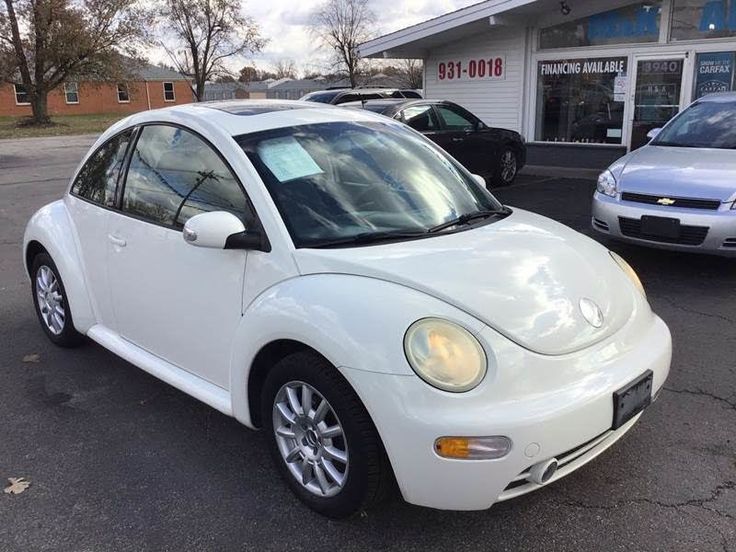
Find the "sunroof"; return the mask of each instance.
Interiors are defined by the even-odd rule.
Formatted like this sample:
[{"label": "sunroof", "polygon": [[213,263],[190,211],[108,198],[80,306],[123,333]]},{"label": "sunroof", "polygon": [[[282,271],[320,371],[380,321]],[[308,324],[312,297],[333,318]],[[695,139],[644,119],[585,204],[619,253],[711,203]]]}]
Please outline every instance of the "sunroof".
[{"label": "sunroof", "polygon": [[240,116],[249,116],[263,114],[273,112],[301,109],[308,107],[300,104],[292,103],[269,102],[247,101],[237,102],[239,101],[216,101],[214,102],[207,102],[200,105]]}]

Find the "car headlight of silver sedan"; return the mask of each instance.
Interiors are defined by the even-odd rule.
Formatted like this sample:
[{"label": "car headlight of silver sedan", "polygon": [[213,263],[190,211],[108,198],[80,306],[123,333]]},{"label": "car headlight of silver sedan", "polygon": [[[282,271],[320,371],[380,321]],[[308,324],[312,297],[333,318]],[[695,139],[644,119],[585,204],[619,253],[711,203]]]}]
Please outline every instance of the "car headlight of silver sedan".
[{"label": "car headlight of silver sedan", "polygon": [[487,368],[487,360],[484,350],[476,338],[464,328],[446,320],[435,318],[426,318],[417,321],[409,327],[404,338],[404,348],[407,359],[413,370],[425,381],[436,388],[451,392],[464,392],[475,388],[484,378]]},{"label": "car headlight of silver sedan", "polygon": [[611,197],[615,197],[617,193],[617,183],[615,178],[610,170],[606,170],[599,175],[596,188],[598,192]]}]

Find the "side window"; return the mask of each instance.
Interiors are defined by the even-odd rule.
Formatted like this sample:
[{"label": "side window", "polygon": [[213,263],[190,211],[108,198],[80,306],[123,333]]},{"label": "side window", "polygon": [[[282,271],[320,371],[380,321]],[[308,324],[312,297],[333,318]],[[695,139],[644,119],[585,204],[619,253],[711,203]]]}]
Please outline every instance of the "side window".
[{"label": "side window", "polygon": [[430,105],[425,105],[421,106],[414,106],[406,108],[402,113],[402,120],[412,128],[420,132],[423,132],[437,130],[439,126],[434,111]]},{"label": "side window", "polygon": [[71,190],[73,194],[104,206],[113,206],[115,201],[115,192],[118,176],[124,161],[126,150],[132,134],[132,130],[127,130],[115,136],[98,149],[87,161],[78,174]]},{"label": "side window", "polygon": [[462,110],[450,106],[438,105],[437,108],[448,130],[474,130],[477,121],[474,116]]},{"label": "side window", "polygon": [[185,222],[194,215],[212,211],[228,211],[239,217],[247,226],[252,225],[254,217],[244,194],[232,173],[213,149],[201,139],[192,133],[177,127],[161,125],[143,126],[130,162],[123,197],[123,211],[155,223],[181,229]]},{"label": "side window", "polygon": [[164,102],[171,102],[175,101],[175,97],[174,84],[173,82],[164,82],[163,84]]}]

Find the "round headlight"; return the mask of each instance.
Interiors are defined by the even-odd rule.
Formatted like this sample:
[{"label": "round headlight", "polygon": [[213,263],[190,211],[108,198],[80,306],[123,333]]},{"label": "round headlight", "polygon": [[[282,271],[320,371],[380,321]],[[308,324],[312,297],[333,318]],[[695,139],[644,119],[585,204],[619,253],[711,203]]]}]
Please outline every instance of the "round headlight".
[{"label": "round headlight", "polygon": [[637,289],[646,297],[645,291],[640,279],[635,271],[629,264],[629,263],[620,256],[613,251],[609,251],[610,255],[623,271],[629,278]]},{"label": "round headlight", "polygon": [[615,197],[617,193],[617,187],[616,180],[610,170],[606,170],[601,173],[598,179],[596,188],[598,192],[611,197]]},{"label": "round headlight", "polygon": [[474,388],[481,382],[486,372],[486,358],[484,350],[476,338],[461,326],[445,320],[433,318],[427,318],[418,321],[411,325],[405,334],[404,343],[405,353],[409,363],[418,376],[434,387],[451,392],[463,392]]}]

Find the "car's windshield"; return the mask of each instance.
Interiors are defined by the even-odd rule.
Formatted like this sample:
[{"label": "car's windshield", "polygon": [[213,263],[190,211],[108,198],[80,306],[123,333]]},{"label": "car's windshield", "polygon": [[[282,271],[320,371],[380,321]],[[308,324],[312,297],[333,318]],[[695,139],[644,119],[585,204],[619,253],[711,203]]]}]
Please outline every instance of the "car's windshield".
[{"label": "car's windshield", "polygon": [[691,106],[664,128],[657,136],[651,145],[668,146],[731,149],[736,148],[736,102],[710,101],[702,101]]},{"label": "car's windshield", "polygon": [[424,234],[436,227],[454,219],[482,211],[503,212],[503,207],[463,169],[429,141],[405,127],[392,122],[335,122],[284,128],[242,136],[237,139],[265,183],[297,247],[315,247],[339,240],[390,233],[403,236]]}]

